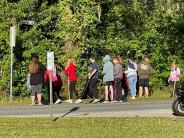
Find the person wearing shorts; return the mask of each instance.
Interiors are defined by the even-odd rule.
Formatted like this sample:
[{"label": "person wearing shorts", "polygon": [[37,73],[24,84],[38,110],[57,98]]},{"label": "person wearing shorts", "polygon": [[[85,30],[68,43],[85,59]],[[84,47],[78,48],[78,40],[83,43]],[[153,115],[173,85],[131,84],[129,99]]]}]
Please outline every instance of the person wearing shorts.
[{"label": "person wearing shorts", "polygon": [[37,55],[33,55],[31,59],[31,62],[29,66],[30,81],[31,89],[31,97],[32,101],[31,105],[35,105],[37,99],[38,101],[38,105],[43,105],[41,101],[42,93],[42,88],[44,81],[44,74],[45,68],[41,63],[40,61],[39,63],[39,57]]},{"label": "person wearing shorts", "polygon": [[143,61],[138,64],[138,68],[139,82],[139,97],[142,97],[144,91],[145,93],[145,97],[148,98],[149,92],[149,88],[148,90],[149,86],[149,79],[153,72],[152,69],[151,64],[150,66],[149,61],[147,57],[145,57]]},{"label": "person wearing shorts", "polygon": [[[103,60],[103,73],[102,71],[103,76],[103,80],[105,87],[104,85],[105,89],[105,99],[104,103],[109,103],[107,102],[111,101],[112,103],[114,96],[113,86],[114,76],[113,65],[111,61],[110,60],[110,56],[108,55],[106,55]],[[109,99],[109,91],[110,93],[110,100]]]},{"label": "person wearing shorts", "polygon": [[142,87],[149,87],[149,79],[139,79],[139,86]]}]

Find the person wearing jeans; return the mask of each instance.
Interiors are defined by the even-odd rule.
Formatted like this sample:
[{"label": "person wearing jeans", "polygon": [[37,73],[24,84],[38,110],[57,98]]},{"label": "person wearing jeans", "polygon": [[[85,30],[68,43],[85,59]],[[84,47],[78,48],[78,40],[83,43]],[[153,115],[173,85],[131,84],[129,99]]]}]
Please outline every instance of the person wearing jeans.
[{"label": "person wearing jeans", "polygon": [[137,65],[133,60],[129,59],[128,64],[128,70],[124,72],[127,74],[127,77],[130,91],[131,93],[131,97],[132,95],[131,99],[135,99],[136,93],[137,89],[136,91],[137,77]]}]

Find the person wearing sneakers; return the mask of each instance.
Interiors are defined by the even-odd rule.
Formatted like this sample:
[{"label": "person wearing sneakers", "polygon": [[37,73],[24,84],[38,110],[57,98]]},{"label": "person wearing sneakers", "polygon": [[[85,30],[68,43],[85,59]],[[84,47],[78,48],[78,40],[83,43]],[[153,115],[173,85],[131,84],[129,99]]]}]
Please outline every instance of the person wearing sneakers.
[{"label": "person wearing sneakers", "polygon": [[111,98],[110,100],[112,103],[113,99],[113,84],[114,78],[113,69],[113,65],[111,61],[110,60],[110,56],[108,55],[106,55],[103,60],[103,73],[102,71],[103,76],[103,80],[105,87],[105,101],[102,103],[109,103],[109,97],[108,99],[109,92],[110,90],[110,98]]},{"label": "person wearing sneakers", "polygon": [[68,101],[66,102],[73,103],[72,98],[73,100],[73,92],[78,100],[79,98],[79,97],[78,93],[76,89],[77,78],[76,71],[76,67],[75,60],[71,58],[69,59],[68,60],[67,65],[64,71],[65,74],[68,75],[69,81],[69,85],[70,97]]},{"label": "person wearing sneakers", "polygon": [[45,68],[41,62],[39,62],[39,58],[36,54],[32,55],[31,62],[28,68],[29,70],[30,77],[31,93],[32,104],[30,105],[35,105],[36,103],[36,98],[38,101],[38,105],[43,105],[41,101],[42,95],[42,88],[44,81],[44,74]]},{"label": "person wearing sneakers", "polygon": [[133,58],[129,58],[128,61],[128,67],[127,71],[124,72],[127,74],[128,83],[131,94],[131,99],[135,99],[136,93],[137,89],[136,91],[137,77],[137,64],[131,59]]},{"label": "person wearing sneakers", "polygon": [[[52,82],[52,86],[53,90],[52,89],[53,97],[53,101],[56,105],[57,104],[61,103],[60,94],[60,93],[62,86],[62,81],[60,76],[59,75],[58,71],[59,67],[56,67],[59,65],[54,64],[54,69],[51,71],[52,75],[52,79],[51,77]],[[47,69],[44,73],[45,85],[46,86],[48,90],[50,90],[50,86],[49,84],[50,76],[49,78],[50,74],[49,76],[50,71],[48,70]],[[48,93],[49,95],[50,97],[50,92]]]},{"label": "person wearing sneakers", "polygon": [[[88,75],[88,79],[90,80],[89,83],[89,91],[92,95],[92,96],[94,99],[92,103],[98,103],[100,101],[99,98],[97,86],[98,84],[98,66],[96,62],[94,57],[90,57],[91,66],[90,69],[91,70],[89,74]],[[82,99],[78,99],[75,103],[81,103],[82,101]]]}]

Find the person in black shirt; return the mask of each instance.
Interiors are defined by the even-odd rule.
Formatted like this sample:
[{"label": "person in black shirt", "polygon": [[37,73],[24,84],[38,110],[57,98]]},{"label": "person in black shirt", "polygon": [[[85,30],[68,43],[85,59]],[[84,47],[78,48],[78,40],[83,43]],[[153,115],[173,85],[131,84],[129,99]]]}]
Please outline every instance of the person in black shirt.
[{"label": "person in black shirt", "polygon": [[39,57],[37,55],[33,55],[31,59],[31,62],[28,68],[29,68],[30,79],[31,91],[32,104],[30,105],[35,105],[36,98],[37,96],[38,101],[38,105],[43,105],[41,101],[42,93],[41,95],[42,89],[42,88],[44,81],[44,75],[45,67],[41,64],[43,63],[39,62]]}]

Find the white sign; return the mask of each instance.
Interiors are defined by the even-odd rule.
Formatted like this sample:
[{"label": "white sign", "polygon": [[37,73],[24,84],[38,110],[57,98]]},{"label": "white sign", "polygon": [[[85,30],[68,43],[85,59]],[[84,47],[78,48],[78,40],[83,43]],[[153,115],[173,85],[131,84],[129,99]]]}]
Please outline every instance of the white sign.
[{"label": "white sign", "polygon": [[54,52],[47,52],[47,70],[54,70]]},{"label": "white sign", "polygon": [[16,26],[11,26],[10,29],[10,45],[11,47],[15,47],[16,43]]},{"label": "white sign", "polygon": [[28,20],[24,20],[23,19],[22,24],[30,25],[34,25],[35,23],[35,21]]}]

